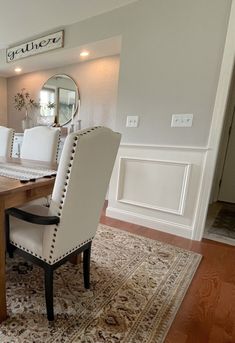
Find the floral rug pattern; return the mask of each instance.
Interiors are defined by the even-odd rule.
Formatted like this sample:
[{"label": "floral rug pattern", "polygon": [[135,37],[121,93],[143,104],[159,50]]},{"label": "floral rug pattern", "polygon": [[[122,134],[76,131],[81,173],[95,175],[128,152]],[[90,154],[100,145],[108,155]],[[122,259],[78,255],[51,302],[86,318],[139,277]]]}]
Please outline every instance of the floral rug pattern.
[{"label": "floral rug pattern", "polygon": [[34,265],[27,266],[22,259],[16,256],[12,259],[7,259],[7,295],[9,319],[0,325],[0,343],[134,343],[162,343],[195,273],[201,259],[200,255],[189,251],[102,225],[100,225],[96,236],[93,242],[91,268],[91,290],[85,290],[83,286],[82,265],[74,265],[67,263],[61,267],[55,272],[54,283],[54,298],[55,320],[52,324],[46,320],[43,278],[43,270]]}]

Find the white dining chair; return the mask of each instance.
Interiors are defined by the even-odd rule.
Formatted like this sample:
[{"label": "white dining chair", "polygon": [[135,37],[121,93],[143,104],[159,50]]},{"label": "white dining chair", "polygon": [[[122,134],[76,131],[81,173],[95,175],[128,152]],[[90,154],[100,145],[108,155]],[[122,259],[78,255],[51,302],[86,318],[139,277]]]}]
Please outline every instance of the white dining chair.
[{"label": "white dining chair", "polygon": [[53,271],[73,256],[83,252],[84,287],[89,289],[90,283],[90,264],[91,244],[96,232],[107,189],[120,142],[120,134],[103,127],[97,127],[70,134],[66,139],[63,149],[52,195],[51,203],[49,208],[41,206],[29,206],[19,209],[13,208],[6,211],[7,248],[11,257],[14,251],[45,269],[45,290],[47,313],[48,320],[54,320],[53,301]]},{"label": "white dining chair", "polygon": [[0,157],[11,157],[12,153],[14,136],[14,131],[12,128],[8,128],[3,126],[0,126]]},{"label": "white dining chair", "polygon": [[60,129],[56,128],[52,128],[45,126],[38,126],[33,128],[25,130],[22,144],[20,157],[23,159],[42,161],[52,163],[56,162],[58,154],[59,143],[60,135]]}]

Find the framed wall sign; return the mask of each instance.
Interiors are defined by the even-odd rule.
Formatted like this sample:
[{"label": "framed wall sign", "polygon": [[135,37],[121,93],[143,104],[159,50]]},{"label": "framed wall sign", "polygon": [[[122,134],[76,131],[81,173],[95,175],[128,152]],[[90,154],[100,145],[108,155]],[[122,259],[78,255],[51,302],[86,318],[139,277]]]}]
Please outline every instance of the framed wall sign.
[{"label": "framed wall sign", "polygon": [[9,62],[13,62],[20,59],[34,55],[60,48],[64,46],[64,30],[59,31],[42,37],[34,40],[29,41],[17,46],[9,48],[6,51],[6,60],[9,64]]}]

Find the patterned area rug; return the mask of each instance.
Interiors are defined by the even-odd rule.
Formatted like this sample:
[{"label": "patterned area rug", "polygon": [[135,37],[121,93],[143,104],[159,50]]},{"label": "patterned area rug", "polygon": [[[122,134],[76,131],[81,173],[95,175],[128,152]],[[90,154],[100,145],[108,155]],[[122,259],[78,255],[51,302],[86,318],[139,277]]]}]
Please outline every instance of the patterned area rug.
[{"label": "patterned area rug", "polygon": [[235,204],[223,204],[212,225],[209,229],[208,232],[214,234],[235,239]]},{"label": "patterned area rug", "polygon": [[0,325],[0,343],[56,343],[159,343],[163,341],[190,284],[201,259],[198,254],[156,241],[130,234],[126,232],[100,225],[99,229],[93,244],[91,268],[91,290],[85,290],[83,286],[82,271],[82,265],[75,266],[69,263],[59,268],[55,274],[55,307],[56,319],[53,324],[46,321],[43,279],[43,271],[35,266],[27,268],[22,260],[17,257],[7,261],[7,292],[9,319]]}]

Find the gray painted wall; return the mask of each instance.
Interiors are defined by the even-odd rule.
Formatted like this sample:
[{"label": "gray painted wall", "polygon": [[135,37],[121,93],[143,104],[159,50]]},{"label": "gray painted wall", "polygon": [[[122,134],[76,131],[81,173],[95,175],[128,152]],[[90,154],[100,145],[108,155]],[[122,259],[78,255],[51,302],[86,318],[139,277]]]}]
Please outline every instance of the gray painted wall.
[{"label": "gray painted wall", "polygon": [[[122,142],[157,144],[206,146],[210,128],[214,102],[225,39],[230,8],[232,0],[142,0],[117,10],[69,26],[66,30],[65,40],[67,48],[84,44],[117,35],[122,35],[122,44],[116,128],[123,133]],[[174,128],[170,127],[172,113],[194,113],[194,120],[193,127],[189,129]],[[140,125],[138,129],[125,129],[126,118],[128,114],[140,116]]]},{"label": "gray painted wall", "polygon": [[[122,141],[132,143],[198,146],[206,146],[208,139],[214,102],[225,39],[230,8],[231,0],[141,0],[132,4],[69,26],[65,28],[65,49],[84,45],[89,42],[93,42],[118,35],[122,35],[122,41],[116,123],[115,128],[123,134]],[[194,113],[193,127],[185,129],[170,127],[172,113]],[[140,115],[140,126],[136,129],[126,129],[125,124],[127,115]],[[10,111],[9,125],[12,123],[12,115]],[[9,86],[8,91],[12,91]]]},{"label": "gray painted wall", "polygon": [[0,125],[3,126],[7,126],[7,80],[4,78],[0,77]]}]

